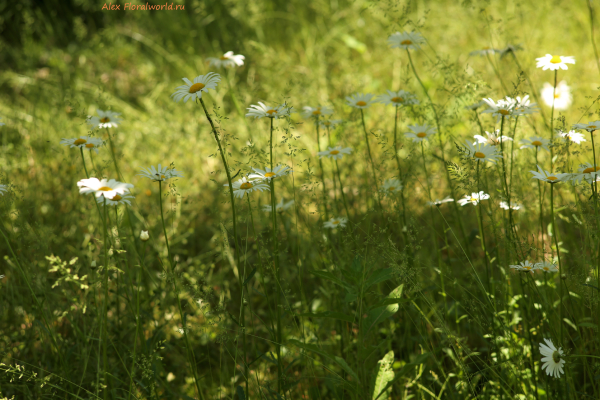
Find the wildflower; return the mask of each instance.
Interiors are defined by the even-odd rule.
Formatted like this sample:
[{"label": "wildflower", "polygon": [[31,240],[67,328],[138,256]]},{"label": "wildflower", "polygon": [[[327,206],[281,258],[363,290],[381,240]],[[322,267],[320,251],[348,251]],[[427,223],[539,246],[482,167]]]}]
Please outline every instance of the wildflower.
[{"label": "wildflower", "polygon": [[549,376],[553,376],[558,379],[564,372],[563,367],[566,361],[560,357],[564,357],[564,354],[562,348],[557,349],[553,343],[550,339],[544,339],[546,345],[540,343],[539,348],[540,353],[544,356],[541,360],[544,364],[542,366],[542,370],[546,370],[546,372]]},{"label": "wildflower", "polygon": [[124,204],[131,206],[131,200],[134,199],[134,196],[128,195],[122,195],[116,194],[111,198],[101,197],[97,197],[96,199],[99,204],[105,204],[109,206],[116,206]]},{"label": "wildflower", "polygon": [[578,173],[572,173],[572,179],[577,182],[584,180],[591,184],[600,178],[600,166],[594,166],[590,163],[583,163],[585,164],[580,164],[580,168],[578,169]]},{"label": "wildflower", "polygon": [[368,108],[372,104],[376,101],[373,99],[374,95],[369,93],[365,94],[361,93],[356,93],[351,96],[346,96],[347,105],[351,107],[362,109]]},{"label": "wildflower", "polygon": [[333,218],[333,216],[330,220],[325,222],[324,224],[324,228],[332,228],[332,229],[345,227],[347,222],[347,218],[342,217],[340,218]]},{"label": "wildflower", "polygon": [[428,201],[426,204],[430,206],[432,206],[434,205],[438,207],[442,204],[447,202],[451,202],[455,200],[453,199],[448,196],[441,200],[437,199],[434,201]]},{"label": "wildflower", "polygon": [[521,139],[520,143],[524,144],[519,148],[523,149],[527,148],[540,150],[538,149],[545,149],[546,151],[550,151],[547,145],[551,142],[550,141],[541,137],[537,136],[533,136],[528,139]]},{"label": "wildflower", "polygon": [[391,48],[410,49],[416,50],[420,49],[420,45],[425,43],[425,40],[420,33],[416,32],[397,32],[388,37],[388,44]]},{"label": "wildflower", "polygon": [[134,188],[134,185],[127,183],[123,183],[110,178],[110,180],[104,179],[100,180],[96,178],[90,178],[88,179],[83,179],[77,182],[77,185],[80,189],[80,194],[88,194],[93,193],[98,198],[102,196],[107,199],[111,199],[117,195],[122,196],[130,192],[130,188]]},{"label": "wildflower", "polygon": [[494,102],[491,98],[484,98],[483,101],[490,107],[486,110],[482,111],[482,113],[492,113],[492,116],[496,116],[498,122],[502,117],[509,118],[514,114],[514,109],[516,105],[515,100],[510,98],[509,96],[504,99],[498,100],[498,102]]},{"label": "wildflower", "polygon": [[428,138],[430,135],[434,135],[437,129],[426,124],[424,125],[409,125],[408,128],[413,132],[405,132],[405,136],[413,139],[413,142],[420,142]]},{"label": "wildflower", "polygon": [[0,195],[2,196],[6,193],[8,192],[7,185],[0,184]]},{"label": "wildflower", "polygon": [[403,189],[403,185],[399,179],[387,179],[384,184],[384,186],[382,190],[387,193],[395,193],[399,192]]},{"label": "wildflower", "polygon": [[480,56],[484,56],[492,55],[498,53],[500,53],[500,50],[491,48],[489,47],[485,47],[480,50],[471,51],[469,54],[471,56],[476,56],[474,55]]},{"label": "wildflower", "polygon": [[487,104],[484,100],[478,102],[465,106],[464,108],[468,110],[472,110],[474,111],[478,109],[480,107]]},{"label": "wildflower", "polygon": [[485,131],[487,138],[481,135],[474,135],[474,136],[478,143],[486,144],[495,146],[504,141],[508,141],[508,140],[512,141],[513,139],[507,136],[499,136],[499,134],[500,130],[498,129],[492,133]]},{"label": "wildflower", "polygon": [[243,66],[245,57],[242,55],[233,55],[233,51],[229,51],[219,58],[210,57],[206,58],[209,63],[209,66],[230,68],[236,66]]},{"label": "wildflower", "polygon": [[285,103],[275,108],[270,107],[261,102],[258,102],[259,105],[252,105],[246,110],[250,111],[246,114],[246,117],[250,117],[261,118],[265,117],[272,118],[276,119],[285,117],[289,115],[293,107],[288,107]]},{"label": "wildflower", "polygon": [[540,262],[535,264],[535,269],[544,271],[545,272],[558,272],[558,268],[554,262],[546,261],[542,261]]},{"label": "wildflower", "polygon": [[414,94],[401,90],[396,92],[387,90],[387,94],[384,94],[377,97],[375,101],[387,105],[392,105],[397,107],[406,105],[410,105],[419,104],[419,101]]},{"label": "wildflower", "polygon": [[352,150],[350,147],[346,148],[342,148],[342,146],[337,145],[339,146],[334,147],[330,147],[325,151],[317,152],[320,157],[320,158],[327,157],[333,159],[340,159],[342,158],[344,154],[350,154]]},{"label": "wildflower", "polygon": [[541,95],[542,99],[547,106],[551,108],[554,103],[554,108],[557,110],[565,110],[571,105],[572,101],[572,96],[570,90],[570,88],[563,79],[556,87],[556,92],[553,86],[549,83],[544,83],[544,87],[541,91]]},{"label": "wildflower", "polygon": [[181,79],[187,84],[176,87],[177,91],[170,96],[178,103],[182,98],[185,104],[190,99],[194,100],[202,98],[202,92],[208,92],[208,88],[214,90],[221,79],[219,74],[210,72],[205,75],[201,75],[194,78],[193,82],[186,78]]},{"label": "wildflower", "polygon": [[317,118],[324,115],[329,115],[333,113],[333,109],[330,108],[326,106],[320,106],[314,107],[306,106],[302,109],[304,109],[304,117],[306,118],[315,117]]},{"label": "wildflower", "polygon": [[87,136],[80,136],[79,138],[73,139],[69,139],[63,138],[60,143],[64,145],[70,146],[70,148],[82,148],[90,150],[94,150],[98,155],[98,148],[102,146],[103,142],[101,139]]},{"label": "wildflower", "polygon": [[512,53],[514,54],[516,51],[520,51],[523,50],[521,44],[514,45],[508,44],[505,48],[500,50],[500,59],[501,59],[505,56]]},{"label": "wildflower", "polygon": [[511,209],[514,210],[519,210],[523,206],[519,203],[511,201],[510,204],[510,208],[508,202],[504,201],[501,201],[499,204],[500,208],[507,210]]},{"label": "wildflower", "polygon": [[524,271],[529,272],[534,270],[535,269],[535,265],[531,263],[527,260],[527,261],[520,262],[519,264],[515,265],[510,265],[510,269],[514,269],[517,271]]},{"label": "wildflower", "polygon": [[552,184],[566,181],[570,179],[571,174],[565,173],[555,173],[551,174],[550,172],[542,170],[540,166],[538,165],[539,172],[533,171],[529,171],[534,175],[532,178],[538,179]]},{"label": "wildflower", "polygon": [[486,194],[482,191],[478,192],[480,193],[475,193],[475,192],[470,195],[465,195],[465,198],[461,199],[460,198],[457,202],[462,206],[464,206],[470,203],[474,205],[474,206],[478,205],[479,201],[481,201],[486,200],[490,198],[490,194]]},{"label": "wildflower", "polygon": [[96,111],[99,116],[88,116],[87,122],[93,129],[100,128],[114,128],[118,127],[118,123],[122,121],[119,117],[121,113],[117,113],[110,111],[105,111],[98,109]]},{"label": "wildflower", "polygon": [[[246,177],[244,177],[237,181],[232,183],[233,193],[236,198],[243,198],[244,195],[251,192],[255,190],[263,191],[266,190],[270,190],[269,185],[265,184],[258,180],[256,181],[248,181]],[[226,184],[222,186],[229,186],[229,184]]]},{"label": "wildflower", "polygon": [[573,129],[583,129],[589,131],[587,132],[592,132],[596,130],[600,129],[600,121],[598,120],[594,121],[583,124],[581,123],[576,124],[572,125]]},{"label": "wildflower", "polygon": [[529,115],[539,111],[536,103],[531,103],[528,95],[523,98],[517,96],[514,100],[507,97],[507,99],[513,100],[515,104],[514,110],[513,111],[513,115],[518,116]]},{"label": "wildflower", "polygon": [[145,241],[149,240],[149,234],[148,230],[142,230],[140,234],[140,240]]},{"label": "wildflower", "polygon": [[580,145],[582,141],[586,141],[583,134],[577,132],[573,130],[566,132],[559,130],[558,132],[561,137],[566,141],[570,141],[575,143]]},{"label": "wildflower", "polygon": [[333,129],[334,128],[342,122],[343,121],[338,119],[330,120],[332,119],[328,120],[319,120],[319,123],[320,127],[329,129]]},{"label": "wildflower", "polygon": [[261,180],[265,180],[269,181],[272,179],[286,175],[292,171],[290,168],[284,165],[279,165],[272,169],[268,167],[263,170],[257,168],[251,167],[255,173],[248,176],[248,178]]},{"label": "wildflower", "polygon": [[575,59],[571,56],[560,56],[556,55],[546,54],[544,57],[536,58],[537,63],[536,67],[545,70],[549,69],[552,70],[558,70],[559,68],[563,70],[568,70],[567,64],[575,64]]},{"label": "wildflower", "polygon": [[497,148],[494,146],[482,143],[477,142],[471,143],[468,139],[465,143],[465,147],[466,149],[474,160],[483,162],[487,161],[492,163],[496,163],[497,159],[502,158],[501,154],[497,152]]},{"label": "wildflower", "polygon": [[162,167],[160,163],[157,168],[153,166],[146,169],[142,169],[140,174],[137,176],[143,176],[152,180],[153,181],[165,181],[172,178],[179,177],[183,177],[182,173],[178,171],[173,167],[168,167],[166,166]]},{"label": "wildflower", "polygon": [[[283,197],[280,202],[276,204],[276,211],[278,212],[282,212],[287,210],[294,204],[294,200],[291,200],[285,203]],[[270,205],[263,205],[263,211],[267,212],[271,212],[272,210],[272,206]]]}]

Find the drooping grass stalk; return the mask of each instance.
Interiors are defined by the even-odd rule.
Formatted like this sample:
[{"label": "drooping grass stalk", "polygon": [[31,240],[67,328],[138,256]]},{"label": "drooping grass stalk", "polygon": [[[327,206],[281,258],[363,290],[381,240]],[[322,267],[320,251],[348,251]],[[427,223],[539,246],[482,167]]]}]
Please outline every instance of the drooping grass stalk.
[{"label": "drooping grass stalk", "polygon": [[592,0],[589,0],[586,2],[588,7],[590,18],[590,22],[591,40],[594,51],[595,58],[597,65],[597,67],[600,74],[600,58],[597,47],[595,37],[594,15],[594,11],[592,3]]},{"label": "drooping grass stalk", "polygon": [[335,160],[334,160],[336,168],[336,171],[338,179],[340,186],[340,190],[342,197],[346,213],[347,218],[350,219],[350,215],[347,202],[344,191],[344,188],[341,179],[339,167],[337,159]]},{"label": "drooping grass stalk", "polygon": [[375,166],[370,149],[369,141],[368,138],[368,134],[366,128],[363,109],[362,108],[360,109],[361,115],[361,119],[364,132],[365,136],[365,140],[367,147],[368,154],[372,169],[373,179],[375,186],[377,194],[377,200],[379,207],[380,211],[383,211],[380,200],[380,193],[378,187],[377,178],[375,170]]},{"label": "drooping grass stalk", "polygon": [[103,394],[104,399],[107,400],[109,394],[110,386],[108,383],[108,359],[107,355],[108,339],[108,278],[109,273],[108,256],[107,222],[106,199],[103,195],[104,210],[103,217],[103,236],[104,258],[104,292],[103,315],[102,343],[103,351],[103,376],[105,388]]},{"label": "drooping grass stalk", "polygon": [[[328,210],[327,193],[325,183],[325,175],[324,171],[321,157],[318,157],[319,161],[319,164],[321,172],[321,177],[323,194],[323,198],[325,214],[325,219],[328,220],[329,218]],[[319,115],[316,115],[315,118],[316,138],[318,150],[319,154],[321,151],[320,143],[319,120]],[[271,164],[271,170],[273,167]],[[271,163],[272,165],[272,158]]]},{"label": "drooping grass stalk", "polygon": [[550,172],[553,173],[553,168],[554,162],[553,158],[554,136],[554,120],[553,116],[554,116],[555,101],[556,97],[557,75],[558,70],[555,70],[554,78],[553,97],[552,105],[551,109],[550,128],[551,140],[550,144],[551,164],[551,168]]}]

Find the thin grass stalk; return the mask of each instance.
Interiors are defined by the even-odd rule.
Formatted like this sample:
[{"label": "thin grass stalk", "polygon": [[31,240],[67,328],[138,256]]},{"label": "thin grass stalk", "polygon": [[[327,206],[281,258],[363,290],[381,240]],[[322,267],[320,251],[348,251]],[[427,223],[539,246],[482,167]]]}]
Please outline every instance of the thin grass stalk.
[{"label": "thin grass stalk", "polygon": [[597,67],[600,74],[600,58],[597,47],[595,37],[594,11],[592,3],[594,2],[592,0],[588,0],[587,3],[588,8],[590,17],[590,24],[591,38],[592,46],[594,50],[595,59],[597,64]]},{"label": "thin grass stalk", "polygon": [[[425,173],[426,180],[426,184],[428,195],[429,200],[432,204],[429,208],[430,212],[431,222],[432,237],[434,242],[437,261],[438,265],[438,269],[440,270],[440,278],[442,274],[442,270],[441,255],[438,248],[438,245],[435,233],[435,224],[433,212],[433,201],[431,194],[431,190],[430,186],[428,173],[425,159],[424,150],[424,143],[425,142],[421,141],[421,151],[423,166]],[[442,280],[442,287],[443,285],[443,277]]]},{"label": "thin grass stalk", "polygon": [[[322,189],[323,193],[323,198],[325,214],[325,219],[327,220],[329,219],[328,208],[327,195],[325,183],[325,175],[321,157],[319,157],[319,164],[321,172]],[[318,114],[315,118],[316,136],[318,151],[320,154],[321,150],[320,143],[319,120]],[[271,168],[273,168],[272,166],[271,164]]]},{"label": "thin grass stalk", "polygon": [[558,243],[557,232],[555,224],[553,192],[554,183],[550,183],[550,198],[551,206],[552,230],[556,248],[559,266],[560,304],[560,338],[561,344],[564,344],[563,339],[563,281],[562,276],[563,272],[560,255],[560,251]]},{"label": "thin grass stalk", "polygon": [[[537,180],[538,191],[539,209],[539,214],[540,232],[541,240],[542,256],[546,255],[545,254],[544,228],[543,221],[543,201],[541,189],[541,181]],[[538,152],[539,146],[536,146],[535,151],[535,161],[536,167],[538,164]]]},{"label": "thin grass stalk", "polygon": [[380,194],[378,186],[376,173],[375,170],[375,166],[370,149],[369,141],[364,118],[364,112],[362,108],[360,109],[361,115],[361,119],[364,132],[365,136],[365,140],[367,147],[368,154],[372,169],[373,179],[375,186],[377,194],[377,200],[380,211],[383,211],[380,200]]},{"label": "thin grass stalk", "polygon": [[115,168],[115,169],[120,180],[123,180],[123,177],[118,166],[118,164],[116,159],[115,150],[112,141],[110,133],[109,128],[105,128],[106,130],[109,142],[110,148],[111,157],[113,161]]},{"label": "thin grass stalk", "polygon": [[[140,264],[137,275],[136,279],[137,283],[136,294],[136,331],[133,351],[131,371],[128,394],[128,399],[132,398],[131,397],[133,385],[133,380],[135,373],[137,350],[138,337],[140,334],[140,289],[142,284],[143,266],[143,261],[140,256]],[[146,241],[143,241],[143,253],[145,256],[146,250]]]},{"label": "thin grass stalk", "polygon": [[107,228],[106,199],[103,195],[104,210],[103,217],[103,230],[104,264],[104,280],[103,284],[104,288],[103,321],[102,337],[103,357],[103,376],[105,388],[103,392],[103,399],[108,400],[108,393],[110,389],[110,386],[108,382],[108,358],[107,354],[108,340],[108,331],[107,327],[108,323],[108,277],[109,273],[108,258],[108,249]]},{"label": "thin grass stalk", "polygon": [[345,209],[348,220],[350,217],[350,215],[346,198],[344,191],[344,188],[341,179],[339,167],[337,159],[335,160],[334,160],[336,168],[336,171],[338,179],[340,185],[340,189]]},{"label": "thin grass stalk", "polygon": [[[478,159],[476,168],[477,184],[477,188],[476,188],[478,196],[477,211],[478,223],[479,221],[480,240],[481,246],[484,253],[484,257],[486,269],[486,276],[488,283],[488,292],[492,293],[491,290],[491,282],[490,277],[488,257],[486,248],[485,243],[485,235],[483,227],[483,216],[481,206],[480,181],[480,162]],[[494,305],[492,312],[496,309]]]},{"label": "thin grass stalk", "polygon": [[555,70],[554,78],[553,97],[551,112],[550,125],[551,142],[550,143],[551,165],[551,171],[549,172],[553,173],[554,160],[553,159],[554,136],[554,120],[553,115],[554,117],[555,100],[557,81],[557,74],[558,70]]}]

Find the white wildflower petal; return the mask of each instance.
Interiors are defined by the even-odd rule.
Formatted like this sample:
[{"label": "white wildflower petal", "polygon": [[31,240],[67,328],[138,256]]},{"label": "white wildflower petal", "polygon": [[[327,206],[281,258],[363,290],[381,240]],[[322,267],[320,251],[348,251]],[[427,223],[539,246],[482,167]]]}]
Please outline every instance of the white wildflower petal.
[{"label": "white wildflower petal", "polygon": [[326,115],[330,115],[333,113],[333,109],[326,106],[320,106],[314,107],[307,106],[303,107],[303,116],[306,118],[310,118],[312,117],[317,118]]},{"label": "white wildflower petal", "polygon": [[521,139],[520,143],[523,144],[520,148],[521,149],[529,148],[530,149],[537,149],[538,151],[541,149],[545,149],[543,150],[549,151],[549,149],[548,145],[550,141],[544,138],[537,136],[533,136],[527,139]]},{"label": "white wildflower petal", "polygon": [[547,54],[545,56],[537,58],[536,59],[537,62],[536,67],[545,70],[559,70],[557,69],[567,70],[568,68],[566,64],[575,64],[575,59],[571,56],[563,56]]},{"label": "white wildflower petal", "polygon": [[165,181],[169,179],[179,177],[183,177],[182,172],[178,171],[173,167],[163,166],[159,163],[157,167],[151,166],[146,169],[142,169],[140,174],[137,176],[143,176],[154,181]]},{"label": "white wildflower petal", "polygon": [[413,142],[420,142],[426,139],[428,140],[429,136],[436,134],[437,128],[430,126],[426,124],[424,125],[409,125],[408,128],[413,132],[405,132],[405,136],[413,139]]},{"label": "white wildflower petal", "polygon": [[546,82],[543,87],[541,91],[541,96],[543,101],[548,107],[552,107],[553,103],[555,110],[566,110],[571,105],[572,101],[572,95],[569,87],[564,80],[557,84],[556,91],[554,90],[554,86],[551,84]]},{"label": "white wildflower petal", "polygon": [[343,146],[339,145],[335,147],[330,147],[325,151],[318,152],[319,157],[321,158],[326,157],[332,159],[336,159],[334,160],[341,159],[346,154],[351,154],[352,150],[350,147],[346,148],[342,148],[342,147]]},{"label": "white wildflower petal", "polygon": [[586,141],[585,136],[581,133],[574,131],[576,130],[571,130],[567,132],[564,132],[560,130],[559,129],[558,133],[564,141],[570,141],[577,144],[581,144],[581,142]]},{"label": "white wildflower petal", "polygon": [[542,170],[538,164],[538,172],[534,171],[530,171],[533,175],[532,179],[538,179],[552,184],[566,181],[571,179],[571,174],[565,173],[551,173],[548,171]]},{"label": "white wildflower petal", "polygon": [[469,153],[470,157],[477,161],[494,163],[495,164],[499,158],[504,158],[498,151],[498,147],[478,142],[471,143],[468,139],[465,143],[465,148]]},{"label": "white wildflower petal", "polygon": [[121,123],[122,119],[120,117],[119,119],[120,113],[109,111],[105,111],[98,109],[96,111],[99,116],[88,116],[87,123],[92,129],[101,128],[116,128]]},{"label": "white wildflower petal", "polygon": [[346,97],[346,104],[351,107],[361,109],[366,109],[375,102],[373,94],[367,93],[366,94],[360,93],[356,93]]},{"label": "white wildflower petal", "polygon": [[258,102],[258,105],[252,105],[246,110],[250,111],[245,115],[247,117],[262,118],[264,117],[277,119],[282,118],[289,116],[293,108],[294,107],[288,107],[285,103],[276,107],[271,107],[261,102]]},{"label": "white wildflower petal", "polygon": [[234,55],[233,51],[228,51],[222,56],[218,58],[210,57],[207,58],[210,67],[214,67],[221,68],[221,67],[228,68],[243,66],[245,57],[242,55]]},{"label": "white wildflower petal", "polygon": [[338,228],[343,228],[345,227],[347,222],[347,218],[342,217],[340,218],[333,218],[333,216],[330,220],[325,222],[323,226],[325,228],[329,228],[333,229]]},{"label": "white wildflower petal", "polygon": [[270,167],[265,167],[265,171],[261,169],[252,167],[252,169],[255,173],[247,175],[249,179],[254,179],[270,181],[272,179],[284,176],[292,172],[290,168],[284,165],[278,165],[272,169],[272,171]]},{"label": "white wildflower petal", "polygon": [[397,32],[389,36],[388,41],[388,45],[392,48],[409,49],[416,50],[420,49],[420,45],[425,43],[425,40],[420,33],[416,32],[408,32]]},{"label": "white wildflower petal", "polygon": [[426,204],[430,206],[434,206],[434,205],[439,207],[441,204],[449,202],[453,202],[455,200],[448,196],[441,200],[437,199],[434,201],[428,201]]},{"label": "white wildflower petal", "polygon": [[545,344],[541,343],[539,345],[539,350],[543,357],[541,360],[544,364],[542,366],[542,370],[545,370],[548,375],[553,377],[558,378],[565,372],[563,368],[565,364],[564,353],[562,348],[556,348],[551,340],[544,338]]},{"label": "white wildflower petal", "polygon": [[[261,191],[267,190],[270,191],[270,187],[266,184],[259,180],[253,180],[255,181],[248,180],[245,176],[243,178],[237,181],[232,183],[233,193],[236,198],[242,198],[246,193],[250,193],[256,190]],[[229,185],[228,183],[223,185],[228,187]]]},{"label": "white wildflower petal", "polygon": [[104,179],[100,180],[96,178],[91,178],[87,179],[83,179],[77,182],[77,185],[80,189],[80,194],[94,194],[96,198],[103,196],[108,199],[111,199],[117,195],[123,196],[131,191],[129,190],[135,186],[128,183],[123,183],[110,178],[110,180]]},{"label": "white wildflower petal", "polygon": [[486,200],[490,198],[490,194],[485,194],[482,190],[478,193],[474,192],[470,195],[465,195],[464,199],[460,199],[457,201],[459,205],[464,206],[470,203],[471,204],[475,206],[479,204],[480,201]]},{"label": "white wildflower petal", "polygon": [[219,74],[210,72],[205,75],[198,76],[192,81],[186,78],[182,78],[186,84],[177,87],[175,92],[171,96],[175,102],[179,102],[181,99],[185,104],[190,99],[194,101],[202,98],[202,92],[208,92],[208,89],[216,89],[217,85],[221,79]]},{"label": "white wildflower petal", "polygon": [[481,136],[483,135],[474,135],[474,136],[478,143],[482,143],[495,146],[499,144],[500,144],[500,142],[512,141],[513,139],[507,136],[500,136],[499,134],[500,130],[498,128],[496,131],[492,133],[485,131],[485,133],[487,137]]},{"label": "white wildflower petal", "polygon": [[376,102],[387,105],[391,105],[397,107],[408,105],[415,105],[419,104],[419,101],[414,94],[401,90],[396,92],[387,90],[387,94],[379,95],[375,100]]},{"label": "white wildflower petal", "polygon": [[596,120],[598,121],[593,121],[586,123],[581,123],[575,124],[573,125],[573,129],[583,129],[589,132],[592,132],[600,129],[600,120]]},{"label": "white wildflower petal", "polygon": [[98,138],[86,136],[79,136],[81,137],[71,139],[63,138],[60,143],[61,144],[68,146],[71,148],[80,148],[90,150],[94,150],[98,155],[98,148],[103,146],[103,141]]}]

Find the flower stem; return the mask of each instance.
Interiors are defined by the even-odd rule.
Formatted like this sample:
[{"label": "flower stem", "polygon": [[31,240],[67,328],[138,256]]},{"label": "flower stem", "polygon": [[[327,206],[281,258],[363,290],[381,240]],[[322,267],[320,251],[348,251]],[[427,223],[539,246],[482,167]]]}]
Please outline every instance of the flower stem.
[{"label": "flower stem", "polygon": [[554,184],[551,183],[550,196],[551,207],[552,229],[553,236],[554,238],[559,266],[559,282],[560,290],[559,288],[560,296],[560,337],[561,345],[563,342],[563,292],[563,281],[562,276],[563,272],[561,263],[560,252],[558,241],[558,233],[556,229],[555,222],[554,210],[553,199],[553,190]]},{"label": "flower stem", "polygon": [[[327,220],[329,219],[328,215],[327,198],[325,183],[325,175],[322,163],[321,157],[319,157],[319,162],[321,173],[323,196],[325,215],[325,219]],[[316,137],[318,149],[318,152],[321,152],[320,142],[319,121],[319,116],[316,116],[315,120],[316,132]]]},{"label": "flower stem", "polygon": [[339,167],[338,162],[337,160],[333,160],[335,161],[337,175],[340,186],[340,189],[345,209],[347,218],[349,219],[350,217],[349,211],[346,198],[345,196],[344,189],[341,179]]},{"label": "flower stem", "polygon": [[485,235],[483,227],[483,218],[481,206],[481,202],[480,179],[480,161],[477,161],[476,176],[477,174],[477,188],[476,188],[478,195],[477,211],[478,217],[480,235],[480,241],[482,249],[484,253],[484,257],[486,269],[486,276],[488,283],[488,290],[491,294],[491,284],[489,268],[488,257],[486,248],[485,243]]},{"label": "flower stem", "polygon": [[361,119],[365,136],[366,145],[367,145],[368,154],[372,168],[373,178],[377,194],[377,199],[380,211],[383,211],[380,200],[380,193],[378,187],[377,179],[375,171],[375,164],[374,164],[370,149],[369,141],[364,118],[364,114],[363,109],[360,109],[361,113]]},{"label": "flower stem", "polygon": [[558,70],[555,70],[554,79],[553,99],[552,104],[551,113],[550,124],[550,128],[551,140],[550,144],[551,162],[551,173],[553,172],[553,168],[554,162],[553,157],[554,135],[554,131],[553,126],[554,120],[553,115],[554,117],[555,100],[556,96],[557,76],[557,74]]},{"label": "flower stem", "polygon": [[112,157],[115,168],[115,169],[120,180],[123,180],[123,178],[119,168],[118,165],[116,158],[115,151],[112,141],[109,129],[105,128],[106,130],[109,142],[110,148],[111,157]]},{"label": "flower stem", "polygon": [[103,329],[102,334],[103,356],[103,376],[105,388],[103,392],[103,396],[105,400],[108,399],[110,388],[108,384],[108,359],[107,355],[108,339],[108,331],[107,327],[108,323],[108,280],[109,275],[108,256],[108,251],[107,244],[108,246],[107,231],[107,214],[106,198],[104,197],[103,229],[104,264],[104,293],[103,316]]}]

